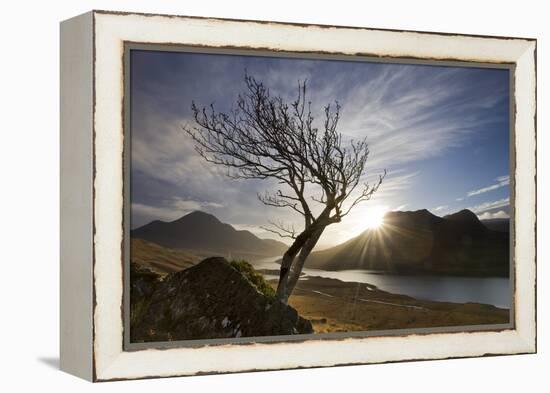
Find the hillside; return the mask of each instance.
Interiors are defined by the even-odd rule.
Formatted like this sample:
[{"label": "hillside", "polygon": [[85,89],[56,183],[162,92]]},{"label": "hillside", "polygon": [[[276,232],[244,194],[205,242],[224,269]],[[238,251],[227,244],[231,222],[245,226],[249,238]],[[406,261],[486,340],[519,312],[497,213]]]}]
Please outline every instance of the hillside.
[{"label": "hillside", "polygon": [[176,249],[185,249],[197,254],[212,256],[230,256],[234,258],[260,258],[281,255],[288,248],[284,243],[269,239],[260,239],[248,231],[235,229],[231,225],[223,223],[214,216],[200,211],[195,211],[171,222],[166,222],[157,220],[131,231],[131,238],[136,239],[141,239],[158,244],[165,247]]},{"label": "hillside", "polygon": [[509,233],[510,231],[510,221],[507,217],[503,219],[495,219],[483,220],[482,223],[488,228],[495,231]]},{"label": "hillside", "polygon": [[148,268],[158,274],[163,275],[185,269],[192,266],[201,260],[202,256],[186,251],[166,248],[154,243],[141,239],[131,239],[131,252],[130,254],[131,262],[142,267]]},{"label": "hillside", "polygon": [[436,216],[426,210],[395,212],[387,213],[382,227],[378,229],[369,229],[358,236],[338,246],[310,254],[305,267],[329,270],[366,269],[403,274],[442,274],[476,276],[507,276],[509,271],[509,233],[493,231],[484,226],[474,213],[468,210],[463,210],[457,213],[443,217]]}]

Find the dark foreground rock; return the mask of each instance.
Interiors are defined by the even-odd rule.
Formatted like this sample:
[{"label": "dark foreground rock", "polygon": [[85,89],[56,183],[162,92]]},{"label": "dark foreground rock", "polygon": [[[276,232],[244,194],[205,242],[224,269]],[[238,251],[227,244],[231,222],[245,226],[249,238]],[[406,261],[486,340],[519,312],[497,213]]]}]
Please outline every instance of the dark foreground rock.
[{"label": "dark foreground rock", "polygon": [[132,265],[131,278],[131,300],[132,306],[131,321],[131,338],[134,342],[226,338],[300,334],[313,333],[311,322],[300,317],[295,309],[261,293],[247,278],[234,268],[223,258],[207,258],[191,268],[169,275],[162,281],[149,271]]}]

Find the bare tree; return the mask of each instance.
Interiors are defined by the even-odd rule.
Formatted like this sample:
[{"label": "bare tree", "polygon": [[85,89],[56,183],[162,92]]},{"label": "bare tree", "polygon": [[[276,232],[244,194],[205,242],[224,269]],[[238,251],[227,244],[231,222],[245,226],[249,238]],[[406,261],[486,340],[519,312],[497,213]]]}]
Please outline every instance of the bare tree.
[{"label": "bare tree", "polygon": [[227,175],[236,179],[276,179],[281,188],[275,192],[257,196],[265,205],[291,209],[303,216],[304,226],[300,231],[281,222],[270,222],[272,228],[265,228],[281,237],[291,239],[292,243],[283,255],[277,292],[278,298],[286,304],[297,282],[306,260],[327,226],[341,221],[356,205],[371,198],[381,184],[386,172],[372,186],[362,181],[369,152],[366,140],[344,142],[342,136],[337,130],[341,106],[337,103],[324,107],[324,121],[321,130],[315,126],[310,102],[307,98],[306,82],[298,83],[298,94],[294,101],[287,103],[281,96],[273,96],[261,82],[245,74],[246,91],[239,95],[232,110],[226,113],[216,111],[213,104],[208,108],[199,108],[193,101],[192,108],[196,125],[183,128],[194,139],[196,151],[207,161],[227,168]]}]

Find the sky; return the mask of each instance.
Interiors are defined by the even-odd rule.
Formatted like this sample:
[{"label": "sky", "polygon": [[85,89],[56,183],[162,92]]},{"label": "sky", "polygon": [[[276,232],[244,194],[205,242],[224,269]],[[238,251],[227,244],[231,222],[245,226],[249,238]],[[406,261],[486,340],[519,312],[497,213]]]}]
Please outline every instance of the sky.
[{"label": "sky", "polygon": [[363,180],[372,182],[386,169],[387,174],[381,186],[372,199],[357,206],[342,222],[328,227],[319,242],[318,249],[336,245],[364,231],[373,216],[385,211],[427,209],[440,217],[466,208],[475,212],[480,219],[507,218],[509,214],[509,70],[501,69],[288,58],[131,50],[131,227],[135,228],[157,219],[170,221],[196,210],[206,211],[238,229],[246,229],[263,238],[278,238],[263,228],[273,219],[300,229],[303,219],[292,210],[267,207],[260,202],[256,195],[278,189],[277,183],[269,180],[235,180],[227,177],[225,168],[208,163],[195,152],[193,141],[181,128],[194,125],[191,108],[192,100],[202,107],[214,104],[218,111],[229,111],[244,88],[245,72],[264,83],[272,93],[290,101],[296,98],[298,82],[307,80],[308,96],[319,127],[323,126],[322,107],[337,100],[342,107],[338,129],[347,140],[367,138],[370,152]]}]

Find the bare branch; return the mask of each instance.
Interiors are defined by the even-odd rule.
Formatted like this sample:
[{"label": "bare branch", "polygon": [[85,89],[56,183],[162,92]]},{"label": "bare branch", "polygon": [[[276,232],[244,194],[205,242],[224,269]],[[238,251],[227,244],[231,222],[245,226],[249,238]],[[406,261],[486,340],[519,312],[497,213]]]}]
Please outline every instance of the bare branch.
[{"label": "bare branch", "polygon": [[267,221],[277,229],[273,229],[268,227],[264,227],[262,226],[261,228],[272,233],[276,234],[281,237],[283,238],[287,238],[296,239],[297,235],[295,229],[293,225],[289,227],[284,225],[282,222],[276,223],[271,221]]},{"label": "bare branch", "polygon": [[[381,185],[386,173],[380,176],[378,182],[372,186],[362,183],[369,152],[367,140],[346,140],[338,130],[341,108],[337,101],[324,107],[323,117],[318,126],[312,113],[312,104],[308,98],[307,81],[298,82],[296,99],[287,103],[281,96],[274,95],[260,82],[245,72],[244,81],[246,89],[238,96],[232,109],[227,112],[218,112],[214,106],[200,107],[193,102],[192,107],[194,124],[181,127],[194,141],[196,152],[208,162],[225,167],[229,177],[236,179],[275,179],[282,189],[258,196],[259,200],[267,206],[290,209],[304,217],[304,229],[298,231],[281,223],[270,223],[273,227],[263,229],[294,241],[285,254],[285,269],[290,268],[293,259],[303,247],[313,247],[317,240],[312,241],[313,236],[319,237],[326,226],[340,221],[357,205],[370,199]],[[312,203],[320,205],[321,209],[312,209]],[[312,211],[321,211],[315,217]]]},{"label": "bare branch", "polygon": [[303,216],[306,216],[306,213],[299,208],[299,198],[292,197],[283,195],[279,189],[276,195],[272,195],[267,192],[263,195],[259,194],[257,195],[259,200],[264,204],[268,206],[288,208],[292,209]]}]

